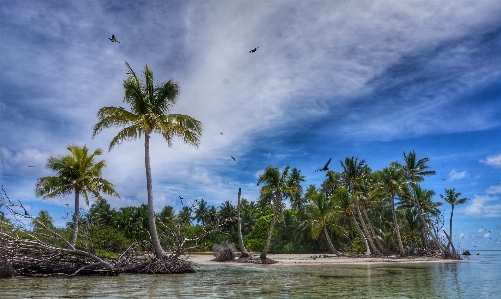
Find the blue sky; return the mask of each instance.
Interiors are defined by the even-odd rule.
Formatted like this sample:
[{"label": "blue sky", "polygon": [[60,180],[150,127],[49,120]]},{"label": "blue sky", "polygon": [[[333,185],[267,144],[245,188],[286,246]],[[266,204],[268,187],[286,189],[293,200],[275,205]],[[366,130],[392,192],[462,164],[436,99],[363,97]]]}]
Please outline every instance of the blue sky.
[{"label": "blue sky", "polygon": [[[199,149],[190,147],[175,139],[172,149],[158,136],[152,137],[151,152],[154,194],[157,211],[167,204],[180,208],[178,197],[202,198],[217,206],[227,199],[235,202],[238,188],[242,187],[243,197],[254,201],[258,196],[257,177],[268,165],[298,167],[309,183],[320,185],[326,173],[316,172],[332,156],[331,169],[341,171],[339,161],[350,155],[365,159],[374,171],[388,166],[391,161],[402,161],[404,152],[415,150],[418,158],[430,157],[429,165],[438,174],[425,180],[423,186],[436,192],[436,202],[445,188],[455,188],[471,201],[454,209],[454,237],[462,248],[501,249],[501,1],[491,1],[119,1],[10,1],[0,5],[0,159],[1,183],[11,197],[22,200],[33,215],[47,209],[59,225],[64,225],[65,203],[72,203],[72,197],[44,200],[33,196],[36,178],[53,174],[43,168],[49,156],[67,154],[66,145],[73,144],[106,150],[101,157],[108,162],[103,176],[114,184],[122,199],[107,198],[114,208],[146,203],[143,140],[128,142],[107,153],[108,145],[117,130],[109,129],[92,139],[92,125],[97,122],[96,113],[103,106],[122,106],[126,60],[139,73],[148,63],[158,81],[174,78],[181,84],[181,94],[173,112],[190,115],[203,122],[205,128]],[[443,206],[447,229],[450,207]],[[107,40],[113,33],[120,43]],[[261,47],[254,53],[248,52],[255,47]]]}]

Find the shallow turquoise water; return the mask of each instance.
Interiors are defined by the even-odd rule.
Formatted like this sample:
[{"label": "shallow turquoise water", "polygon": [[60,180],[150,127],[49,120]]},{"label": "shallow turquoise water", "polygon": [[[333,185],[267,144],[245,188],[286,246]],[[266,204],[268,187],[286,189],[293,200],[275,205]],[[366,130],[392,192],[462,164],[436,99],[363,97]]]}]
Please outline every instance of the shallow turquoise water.
[{"label": "shallow turquoise water", "polygon": [[335,298],[501,298],[501,251],[479,251],[480,255],[474,255],[460,263],[441,263],[365,265],[265,266],[200,266],[196,274],[168,275],[122,275],[115,277],[39,278],[16,278],[0,280],[0,299],[13,298]]}]

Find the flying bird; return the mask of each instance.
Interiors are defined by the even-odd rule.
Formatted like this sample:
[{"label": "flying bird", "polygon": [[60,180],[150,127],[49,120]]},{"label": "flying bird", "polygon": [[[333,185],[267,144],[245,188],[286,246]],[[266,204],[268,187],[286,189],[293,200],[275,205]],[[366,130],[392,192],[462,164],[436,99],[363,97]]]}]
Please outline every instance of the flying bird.
[{"label": "flying bird", "polygon": [[111,38],[108,39],[113,42],[116,42],[121,43],[115,38],[114,33]]},{"label": "flying bird", "polygon": [[235,162],[236,160],[232,155],[231,157]]},{"label": "flying bird", "polygon": [[223,135],[223,132],[220,132],[221,135]]},{"label": "flying bird", "polygon": [[249,53],[253,53],[257,51],[258,48],[259,50],[259,47],[258,47],[256,48],[255,48],[249,51]]},{"label": "flying bird", "polygon": [[330,158],[327,162],[324,167],[315,171],[315,172],[320,171],[325,171],[329,170],[328,166],[330,163],[332,158]]},{"label": "flying bird", "polygon": [[29,165],[27,166],[29,167],[33,167],[35,166]]}]

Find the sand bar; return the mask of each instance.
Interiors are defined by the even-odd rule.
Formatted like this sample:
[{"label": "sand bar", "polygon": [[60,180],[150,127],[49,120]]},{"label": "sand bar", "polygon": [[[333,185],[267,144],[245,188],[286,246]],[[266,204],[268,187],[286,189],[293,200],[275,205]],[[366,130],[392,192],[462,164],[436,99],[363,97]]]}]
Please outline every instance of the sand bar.
[{"label": "sand bar", "polygon": [[[360,264],[393,263],[434,263],[438,262],[442,263],[447,262],[461,262],[457,260],[443,259],[431,257],[418,257],[414,256],[410,257],[400,258],[398,256],[380,257],[375,258],[371,257],[337,257],[331,254],[268,254],[267,257],[278,262],[272,265],[310,265],[343,264]],[[234,261],[222,262],[211,261],[214,257],[212,253],[194,253],[189,255],[188,261],[202,265],[231,265],[244,266],[249,264],[233,262]],[[259,257],[259,253],[253,253],[253,257]]]}]

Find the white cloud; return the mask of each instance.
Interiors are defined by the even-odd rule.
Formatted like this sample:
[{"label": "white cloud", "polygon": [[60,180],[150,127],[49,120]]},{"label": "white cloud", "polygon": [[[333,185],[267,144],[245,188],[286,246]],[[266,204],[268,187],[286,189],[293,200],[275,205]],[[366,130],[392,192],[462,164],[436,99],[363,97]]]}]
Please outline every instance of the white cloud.
[{"label": "white cloud", "polygon": [[491,186],[486,190],[487,194],[501,194],[501,183],[500,185],[492,186]]},{"label": "white cloud", "polygon": [[5,147],[0,146],[0,173],[9,173],[18,175],[26,177],[29,176],[38,175],[44,172],[44,167],[49,156],[49,153],[40,150],[35,148],[26,148],[22,150],[16,152],[12,151]]},{"label": "white cloud", "polygon": [[467,176],[466,171],[458,172],[454,171],[456,170],[454,168],[449,174],[449,181],[453,181],[465,178]]},{"label": "white cloud", "polygon": [[486,160],[482,160],[479,162],[482,162],[486,164],[487,165],[492,166],[496,168],[501,168],[501,153],[499,154],[487,157]]},{"label": "white cloud", "polygon": [[465,215],[474,216],[494,216],[495,212],[500,212],[493,209],[488,209],[486,205],[490,202],[496,201],[498,197],[494,197],[487,195],[480,196],[476,195],[475,196],[470,202],[470,206],[469,204],[465,209]]}]

